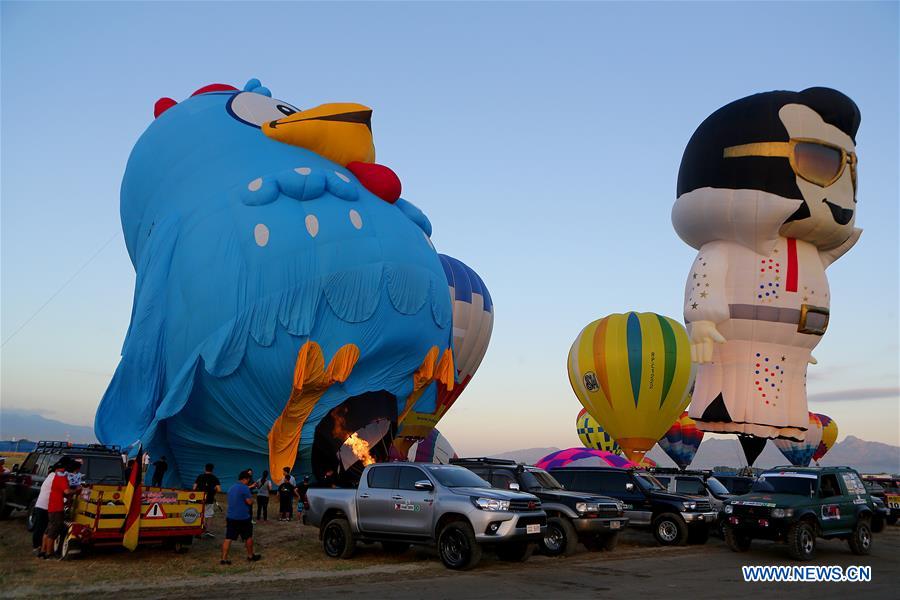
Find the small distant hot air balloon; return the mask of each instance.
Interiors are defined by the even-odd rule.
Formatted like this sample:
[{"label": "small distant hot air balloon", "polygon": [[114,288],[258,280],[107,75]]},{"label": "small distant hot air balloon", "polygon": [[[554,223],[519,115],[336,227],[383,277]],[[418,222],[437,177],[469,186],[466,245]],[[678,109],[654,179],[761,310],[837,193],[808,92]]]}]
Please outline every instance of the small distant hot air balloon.
[{"label": "small distant hot air balloon", "polygon": [[572,345],[568,359],[568,374],[573,389],[584,407],[616,441],[630,460],[637,463],[667,430],[688,405],[690,398],[688,394],[693,378],[689,340],[685,328],[673,319],[653,313],[614,314],[591,323],[582,330]]},{"label": "small distant hot air balloon", "polygon": [[820,413],[815,413],[822,425],[822,438],[817,448],[812,457],[813,460],[817,462],[829,451],[837,440],[838,432],[838,427],[835,421],[829,417]]},{"label": "small distant hot air balloon", "polygon": [[786,439],[778,439],[774,440],[775,444],[782,453],[794,466],[803,467],[808,466],[814,454],[818,449],[823,436],[823,429],[821,421],[816,413],[809,412],[809,421],[808,428],[805,434],[805,438],[802,442],[798,442]]},{"label": "small distant hot air balloon", "polygon": [[437,429],[433,429],[426,438],[413,444],[409,450],[408,457],[408,461],[421,462],[430,462],[438,464],[449,464],[450,460],[458,457],[452,446],[444,435],[440,433]]},{"label": "small distant hot air balloon", "polygon": [[634,468],[638,466],[624,457],[610,452],[587,448],[570,448],[557,451],[547,455],[536,462],[535,466],[544,469],[584,466],[609,466],[619,468]]},{"label": "small distant hot air balloon", "polygon": [[695,421],[688,416],[688,412],[686,410],[674,423],[658,443],[661,448],[676,464],[683,471],[692,461],[698,449],[703,438],[704,432],[697,429]]},{"label": "small distant hot air balloon", "polygon": [[452,353],[455,370],[455,383],[451,389],[437,382],[421,388],[419,393],[407,401],[406,407],[401,409],[398,428],[394,444],[401,455],[405,455],[414,442],[426,438],[468,385],[485,356],[491,336],[494,316],[492,300],[487,288],[479,275],[464,263],[447,255],[438,254],[445,275],[452,304],[452,324],[453,330]]},{"label": "small distant hot air balloon", "polygon": [[617,454],[621,454],[621,450],[615,441],[583,407],[579,412],[576,419],[576,430],[579,438],[586,448],[591,448],[611,452]]}]

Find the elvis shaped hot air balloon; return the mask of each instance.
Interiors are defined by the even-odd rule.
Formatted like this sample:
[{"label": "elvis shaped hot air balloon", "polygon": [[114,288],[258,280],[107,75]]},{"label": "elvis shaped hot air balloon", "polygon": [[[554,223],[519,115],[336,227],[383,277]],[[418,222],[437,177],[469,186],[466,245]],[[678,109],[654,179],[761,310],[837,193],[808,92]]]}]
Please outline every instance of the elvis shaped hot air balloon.
[{"label": "elvis shaped hot air balloon", "polygon": [[679,237],[699,251],[686,280],[683,312],[691,340],[692,359],[699,364],[689,415],[703,431],[736,433],[764,444],[767,437],[802,441],[808,425],[806,390],[806,364],[816,362],[811,353],[825,332],[829,319],[830,292],[825,269],[851,249],[862,233],[854,224],[856,215],[857,161],[854,141],[860,122],[860,110],[850,98],[830,88],[811,88],[800,92],[774,91],[746,97],[718,109],[699,126],[686,147],[680,168],[672,220]]},{"label": "elvis shaped hot air balloon", "polygon": [[225,84],[208,85],[181,102],[163,98],[155,104],[155,118],[131,152],[121,190],[121,217],[127,248],[137,275],[132,318],[119,366],[97,412],[94,428],[101,442],[128,445],[140,439],[151,454],[171,457],[167,483],[189,483],[209,461],[222,473],[235,473],[249,466],[279,474],[284,466],[328,480],[360,469],[361,462],[386,458],[401,414],[424,388],[453,390],[454,378],[452,305],[444,269],[431,241],[431,224],[420,210],[400,197],[400,181],[390,170],[375,163],[369,107],[350,103],[325,104],[305,111],[275,98],[257,79],[240,90]]}]

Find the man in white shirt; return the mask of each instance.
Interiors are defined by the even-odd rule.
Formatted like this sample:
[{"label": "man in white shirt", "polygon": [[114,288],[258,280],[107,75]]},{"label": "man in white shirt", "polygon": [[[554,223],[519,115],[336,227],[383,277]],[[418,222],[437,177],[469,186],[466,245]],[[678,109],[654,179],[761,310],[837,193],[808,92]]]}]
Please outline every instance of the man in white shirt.
[{"label": "man in white shirt", "polygon": [[55,471],[59,465],[59,462],[50,467],[49,472],[41,486],[38,497],[32,510],[32,519],[34,524],[32,540],[33,550],[36,553],[40,551],[42,539],[48,524],[48,509],[50,492],[55,475]]}]

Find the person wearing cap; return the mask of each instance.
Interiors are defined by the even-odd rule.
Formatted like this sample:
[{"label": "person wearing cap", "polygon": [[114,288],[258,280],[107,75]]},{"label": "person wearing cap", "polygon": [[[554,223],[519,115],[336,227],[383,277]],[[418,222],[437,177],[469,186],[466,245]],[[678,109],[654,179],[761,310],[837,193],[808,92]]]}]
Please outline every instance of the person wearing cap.
[{"label": "person wearing cap", "polygon": [[229,566],[231,562],[228,556],[231,543],[240,537],[245,543],[248,562],[254,562],[260,560],[262,556],[254,553],[252,512],[253,498],[249,485],[252,480],[252,475],[247,469],[238,474],[238,483],[233,484],[228,491],[228,505],[226,517],[226,533],[222,548],[220,564]]},{"label": "person wearing cap", "polygon": [[74,488],[70,487],[67,470],[71,468],[74,461],[64,458],[57,464],[53,474],[47,477],[52,478],[48,502],[48,522],[46,531],[43,537],[42,550],[38,557],[43,558],[50,558],[54,552],[54,546],[57,539],[63,532],[64,526],[64,518],[65,498],[74,492]]},{"label": "person wearing cap", "polygon": [[42,546],[42,540],[48,524],[48,506],[51,487],[55,476],[54,472],[61,463],[57,462],[49,468],[49,471],[42,484],[32,512],[33,529],[32,532],[32,542],[33,552],[37,553],[38,558],[45,558]]}]

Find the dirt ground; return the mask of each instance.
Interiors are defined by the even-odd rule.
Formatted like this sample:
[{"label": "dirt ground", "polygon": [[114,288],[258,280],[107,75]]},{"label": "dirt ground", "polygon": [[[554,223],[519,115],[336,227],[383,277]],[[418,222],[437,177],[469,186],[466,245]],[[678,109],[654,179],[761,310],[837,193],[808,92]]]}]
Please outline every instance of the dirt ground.
[{"label": "dirt ground", "polygon": [[845,596],[849,589],[865,592],[867,598],[895,598],[900,579],[900,527],[892,527],[876,537],[871,557],[852,556],[844,542],[822,542],[814,564],[873,565],[874,582],[867,584],[746,584],[740,578],[740,564],[792,564],[783,547],[759,541],[748,554],[733,554],[715,537],[705,545],[674,548],[658,548],[648,532],[627,529],[614,552],[590,553],[583,548],[573,557],[558,560],[536,555],[525,564],[503,563],[487,552],[479,568],[463,574],[444,569],[433,551],[413,549],[399,556],[385,555],[378,545],[361,546],[353,560],[331,560],[324,555],[315,529],[293,522],[258,522],[255,529],[256,550],[264,556],[259,563],[247,563],[242,544],[232,546],[232,566],[218,565],[225,521],[220,515],[211,522],[215,539],[196,540],[188,553],[179,554],[157,547],[141,547],[132,554],[120,548],[98,549],[72,561],[39,560],[31,554],[30,538],[21,515],[0,523],[0,598],[58,597],[93,597],[117,594],[126,597],[155,598],[205,598],[232,595],[237,590],[258,590],[257,584],[264,581],[267,597],[352,598],[364,585],[370,598],[609,598],[654,594],[699,598],[748,597],[790,586],[792,598]]}]

